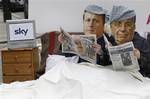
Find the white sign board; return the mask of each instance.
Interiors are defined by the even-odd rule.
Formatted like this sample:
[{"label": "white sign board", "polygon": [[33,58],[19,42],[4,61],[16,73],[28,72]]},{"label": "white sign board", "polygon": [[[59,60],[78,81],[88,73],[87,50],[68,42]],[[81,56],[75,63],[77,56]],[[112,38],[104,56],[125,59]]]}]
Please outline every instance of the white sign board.
[{"label": "white sign board", "polygon": [[21,40],[34,39],[34,38],[33,23],[20,23],[16,24],[10,24],[9,27],[10,36],[10,40]]},{"label": "white sign board", "polygon": [[6,23],[7,38],[8,44],[8,48],[16,48],[35,47],[36,45],[35,26],[35,21],[33,20],[26,19],[22,19],[20,20],[7,20]]}]

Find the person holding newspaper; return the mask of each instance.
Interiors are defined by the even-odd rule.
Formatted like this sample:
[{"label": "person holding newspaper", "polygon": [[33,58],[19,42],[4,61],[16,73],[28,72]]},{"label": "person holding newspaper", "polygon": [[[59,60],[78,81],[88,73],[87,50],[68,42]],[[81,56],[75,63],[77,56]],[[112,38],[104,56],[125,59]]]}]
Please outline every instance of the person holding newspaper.
[{"label": "person holding newspaper", "polygon": [[[123,6],[113,6],[112,13],[111,11],[109,20],[110,24],[110,27],[112,34],[114,38],[114,40],[112,37],[111,41],[112,45],[118,45],[126,43],[132,41],[134,45],[135,49],[134,50],[134,54],[137,58],[140,66],[140,72],[145,76],[146,76],[150,73],[149,69],[150,59],[150,48],[148,43],[146,39],[140,36],[138,32],[135,31],[136,15],[134,10],[131,10]],[[115,43],[112,43],[113,42]]]},{"label": "person holding newspaper", "polygon": [[[110,65],[111,63],[108,51],[106,47],[106,43],[105,43],[103,35],[105,34],[107,38],[108,36],[109,38],[109,36],[104,33],[105,16],[106,12],[103,8],[97,5],[89,5],[85,8],[83,16],[83,31],[85,35],[94,34],[96,35],[97,40],[97,44],[93,44],[92,46],[94,50],[96,53],[96,63],[100,65],[107,66],[105,65]],[[79,57],[78,63],[82,62],[87,62],[87,61]],[[64,54],[66,57],[75,56],[73,55],[69,53],[67,53]],[[62,41],[62,35],[59,35],[58,39],[61,43]]]}]

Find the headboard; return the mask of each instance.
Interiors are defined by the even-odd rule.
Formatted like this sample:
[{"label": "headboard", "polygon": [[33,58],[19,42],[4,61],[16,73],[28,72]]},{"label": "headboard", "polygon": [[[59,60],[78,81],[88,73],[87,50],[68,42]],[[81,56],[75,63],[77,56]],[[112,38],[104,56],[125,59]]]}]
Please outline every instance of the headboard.
[{"label": "headboard", "polygon": [[[58,37],[60,33],[59,31],[51,31],[53,32],[48,32],[42,35],[41,38],[41,43],[42,47],[41,54],[41,60],[40,65],[41,63],[40,67],[37,72],[37,76],[39,76],[43,74],[45,72],[46,60],[49,54],[53,55],[51,54],[56,54],[61,52],[60,48],[60,44],[58,40]],[[81,32],[68,32],[72,35],[82,35],[85,33]]]}]

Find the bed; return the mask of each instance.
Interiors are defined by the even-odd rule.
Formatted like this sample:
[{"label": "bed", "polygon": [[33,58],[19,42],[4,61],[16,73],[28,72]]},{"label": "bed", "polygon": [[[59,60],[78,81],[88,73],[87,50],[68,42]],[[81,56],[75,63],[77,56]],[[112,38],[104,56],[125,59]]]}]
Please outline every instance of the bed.
[{"label": "bed", "polygon": [[[134,71],[130,72],[120,71],[116,71],[112,70],[111,65],[110,68],[106,68],[102,66],[86,63],[79,64],[71,62],[68,62],[66,58],[62,56],[56,55],[50,55],[48,59],[47,60],[47,66],[49,67],[46,73],[39,78],[40,79],[30,81],[22,82],[15,82],[8,84],[1,84],[0,87],[0,99],[150,99],[150,79],[142,76],[137,72]],[[135,75],[139,75],[140,79],[137,79]]]}]

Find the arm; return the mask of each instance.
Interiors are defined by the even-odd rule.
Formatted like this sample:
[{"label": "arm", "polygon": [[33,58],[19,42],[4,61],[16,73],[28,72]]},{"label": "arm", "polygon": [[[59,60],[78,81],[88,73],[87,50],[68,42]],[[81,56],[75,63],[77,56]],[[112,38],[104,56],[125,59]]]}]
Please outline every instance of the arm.
[{"label": "arm", "polygon": [[148,63],[150,63],[150,47],[147,41],[145,40],[142,44],[141,48],[139,49],[140,53],[140,58],[138,60],[141,66],[147,66]]},{"label": "arm", "polygon": [[138,60],[140,67],[140,71],[143,75],[147,76],[147,74],[150,74],[150,47],[147,41],[145,40],[144,40],[141,45],[141,48],[139,49],[140,53],[140,58]]}]

